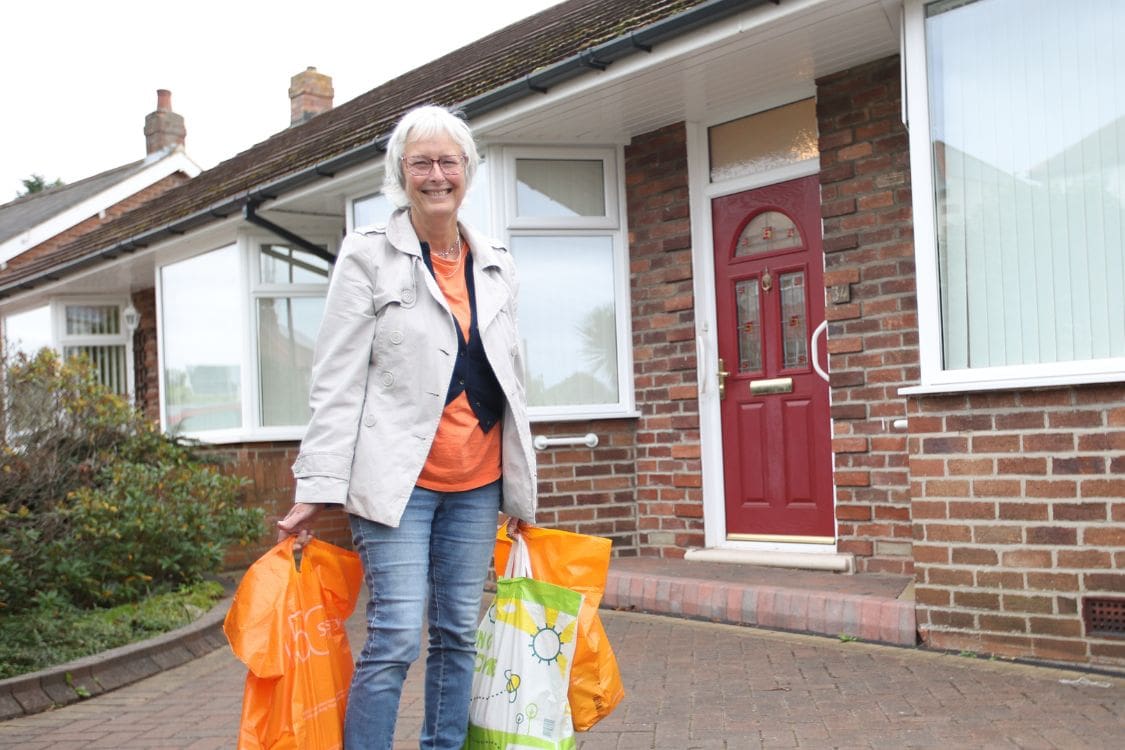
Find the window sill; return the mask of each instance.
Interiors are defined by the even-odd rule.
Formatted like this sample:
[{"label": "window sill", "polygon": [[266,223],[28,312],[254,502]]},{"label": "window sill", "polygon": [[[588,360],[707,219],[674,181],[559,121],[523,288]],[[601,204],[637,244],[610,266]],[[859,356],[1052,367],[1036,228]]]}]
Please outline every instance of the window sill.
[{"label": "window sill", "polygon": [[588,412],[578,413],[544,414],[529,414],[529,420],[531,424],[542,424],[572,422],[586,422],[602,420],[627,419],[637,419],[642,416],[640,412],[636,410],[595,413]]},{"label": "window sill", "polygon": [[943,383],[934,383],[898,388],[898,394],[904,396],[940,395],[989,391],[1063,387],[1111,383],[1125,383],[1125,371],[1112,372],[1076,373],[1067,374],[1027,376],[977,381],[963,381]]}]

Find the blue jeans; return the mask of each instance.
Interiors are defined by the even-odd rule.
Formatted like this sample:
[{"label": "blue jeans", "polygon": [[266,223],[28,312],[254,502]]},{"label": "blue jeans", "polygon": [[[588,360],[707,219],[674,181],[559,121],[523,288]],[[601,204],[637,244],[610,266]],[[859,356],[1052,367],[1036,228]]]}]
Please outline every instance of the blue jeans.
[{"label": "blue jeans", "polygon": [[361,558],[370,595],[366,610],[367,637],[355,667],[345,718],[345,749],[350,750],[391,750],[403,683],[409,667],[419,657],[423,615],[428,602],[429,644],[425,675],[425,716],[420,739],[421,749],[461,749],[466,733],[482,593],[495,541],[501,490],[499,481],[465,492],[443,493],[415,487],[397,529],[351,515],[350,520],[354,546]]}]

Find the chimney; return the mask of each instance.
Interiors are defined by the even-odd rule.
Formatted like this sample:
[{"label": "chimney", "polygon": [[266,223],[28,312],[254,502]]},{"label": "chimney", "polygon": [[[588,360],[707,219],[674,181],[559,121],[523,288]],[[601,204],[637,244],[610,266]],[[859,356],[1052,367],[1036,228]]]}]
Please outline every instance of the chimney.
[{"label": "chimney", "polygon": [[310,66],[304,71],[292,77],[289,92],[291,103],[291,127],[307,121],[317,115],[332,109],[334,92],[331,77],[318,72],[315,67]]},{"label": "chimney", "polygon": [[171,110],[171,91],[160,88],[157,92],[157,109],[145,117],[144,133],[146,138],[146,154],[151,155],[167,148],[184,148],[186,132],[183,117]]}]

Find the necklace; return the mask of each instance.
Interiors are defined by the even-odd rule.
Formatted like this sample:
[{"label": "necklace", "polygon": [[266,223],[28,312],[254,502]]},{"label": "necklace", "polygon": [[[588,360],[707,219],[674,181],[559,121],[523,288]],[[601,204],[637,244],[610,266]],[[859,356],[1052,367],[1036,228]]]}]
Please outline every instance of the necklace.
[{"label": "necklace", "polygon": [[462,261],[463,257],[458,250],[458,254],[455,258],[447,259],[438,254],[438,261],[442,267],[448,266],[450,269],[447,273],[435,262],[434,269],[435,273],[443,278],[447,279],[451,278],[459,272],[463,265]]},{"label": "necklace", "polygon": [[460,234],[458,233],[455,243],[444,249],[431,249],[431,254],[435,255],[446,260],[456,260],[460,258],[462,246]]}]

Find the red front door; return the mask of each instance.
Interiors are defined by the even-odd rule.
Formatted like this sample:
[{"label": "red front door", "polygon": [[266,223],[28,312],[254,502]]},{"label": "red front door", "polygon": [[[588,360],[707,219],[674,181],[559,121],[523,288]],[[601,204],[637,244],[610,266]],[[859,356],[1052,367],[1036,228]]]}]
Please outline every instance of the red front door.
[{"label": "red front door", "polygon": [[[825,317],[818,177],[812,176],[716,199],[712,203],[718,323],[718,347],[725,375],[721,411],[728,538],[739,540],[833,542],[835,533],[827,382],[813,369],[811,336]],[[821,344],[820,362],[826,357]]]}]

